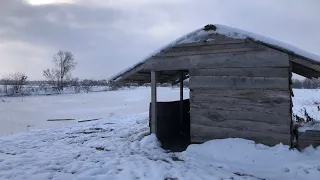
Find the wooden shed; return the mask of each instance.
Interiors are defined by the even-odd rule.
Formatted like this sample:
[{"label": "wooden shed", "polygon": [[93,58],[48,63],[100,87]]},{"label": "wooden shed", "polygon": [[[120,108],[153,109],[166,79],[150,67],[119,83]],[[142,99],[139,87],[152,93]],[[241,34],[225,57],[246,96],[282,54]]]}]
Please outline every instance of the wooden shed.
[{"label": "wooden shed", "polygon": [[[293,94],[291,86],[292,72],[308,78],[318,78],[320,74],[320,57],[306,52],[287,44],[245,31],[221,25],[206,25],[206,26],[188,34],[176,40],[143,61],[112,78],[114,82],[136,83],[140,84],[151,83],[152,99],[150,107],[150,122],[151,132],[156,134],[160,141],[164,143],[183,136],[188,143],[201,143],[208,140],[235,137],[248,139],[271,146],[280,143],[291,145],[293,140],[292,129],[292,98]],[[157,83],[170,83],[174,84],[181,83],[180,102],[157,102]],[[183,101],[182,81],[189,78],[190,99]]]}]

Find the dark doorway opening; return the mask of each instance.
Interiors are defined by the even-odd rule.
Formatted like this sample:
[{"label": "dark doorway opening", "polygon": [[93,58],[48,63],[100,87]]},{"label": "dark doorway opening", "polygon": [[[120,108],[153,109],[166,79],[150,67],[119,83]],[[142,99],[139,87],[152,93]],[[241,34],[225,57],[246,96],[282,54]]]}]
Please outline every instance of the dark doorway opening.
[{"label": "dark doorway opening", "polygon": [[[190,143],[190,103],[188,98],[187,100],[183,100],[183,106],[181,109],[181,101],[165,102],[157,102],[157,137],[162,144],[162,148],[170,151],[179,152],[183,151],[187,148]],[[151,119],[151,103],[150,105],[150,121]],[[181,120],[181,114],[183,118]]]}]

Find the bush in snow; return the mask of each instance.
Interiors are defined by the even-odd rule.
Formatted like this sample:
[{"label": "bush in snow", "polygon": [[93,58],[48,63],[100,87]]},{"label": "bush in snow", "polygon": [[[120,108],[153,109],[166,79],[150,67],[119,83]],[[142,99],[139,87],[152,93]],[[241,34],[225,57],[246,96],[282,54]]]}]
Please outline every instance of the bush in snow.
[{"label": "bush in snow", "polygon": [[10,96],[25,95],[24,91],[23,90],[23,86],[26,85],[27,81],[27,76],[23,73],[12,73],[14,74],[10,74],[4,78],[3,82],[4,84],[4,91],[6,95]]}]

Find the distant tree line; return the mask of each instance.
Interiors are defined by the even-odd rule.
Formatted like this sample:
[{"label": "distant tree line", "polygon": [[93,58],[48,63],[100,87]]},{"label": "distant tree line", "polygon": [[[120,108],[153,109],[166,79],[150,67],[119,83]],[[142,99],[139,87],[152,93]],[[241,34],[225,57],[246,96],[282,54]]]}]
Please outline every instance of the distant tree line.
[{"label": "distant tree line", "polygon": [[28,77],[23,73],[19,73],[19,72],[7,74],[0,78],[0,85],[2,85],[0,92],[2,91],[5,95],[12,96],[29,95],[27,94],[31,92],[27,92],[25,87],[28,86],[29,90],[33,88],[32,92],[33,91],[38,91],[42,90],[49,91],[53,91],[57,94],[63,92],[64,88],[68,88],[72,87],[76,94],[77,93],[83,91],[88,92],[92,91],[92,88],[96,86],[109,86],[111,82],[109,82],[106,80],[95,80],[85,79],[81,80],[77,78],[72,77],[72,72],[76,67],[77,63],[72,53],[70,52],[60,50],[55,55],[54,53],[52,61],[53,63],[53,68],[48,68],[44,70],[42,75],[45,77],[46,81],[28,81]]},{"label": "distant tree line", "polygon": [[306,78],[301,80],[295,79],[293,81],[292,87],[296,89],[316,89],[320,88],[320,79],[314,79],[316,78],[310,79]]},{"label": "distant tree line", "polygon": [[[120,83],[104,80],[95,80],[85,79],[81,80],[77,78],[72,77],[72,71],[76,68],[77,64],[73,54],[70,52],[61,50],[54,54],[52,60],[53,64],[53,68],[48,68],[44,70],[42,75],[45,77],[46,81],[28,81],[28,77],[26,74],[17,72],[3,76],[0,80],[0,84],[3,88],[2,90],[5,94],[10,95],[24,95],[23,87],[27,85],[32,86],[36,86],[41,89],[45,89],[49,87],[58,94],[63,91],[67,87],[72,87],[76,93],[83,91],[88,92],[92,91],[92,88],[96,86],[108,86],[110,90],[117,90],[123,88],[134,88],[140,85],[139,84],[131,83]],[[294,78],[292,87],[299,89],[315,89],[320,88],[320,79],[306,79],[308,78],[300,80]],[[179,83],[174,85],[168,83],[166,84],[159,84],[160,87],[178,87],[181,85]],[[184,83],[184,87],[189,87],[189,82],[187,79]],[[142,85],[145,86],[150,86],[150,83]]]}]

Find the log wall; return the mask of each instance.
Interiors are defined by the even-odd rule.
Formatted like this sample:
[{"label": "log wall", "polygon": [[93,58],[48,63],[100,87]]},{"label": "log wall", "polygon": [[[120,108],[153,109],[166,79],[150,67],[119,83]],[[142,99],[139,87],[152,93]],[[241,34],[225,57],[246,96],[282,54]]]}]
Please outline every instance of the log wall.
[{"label": "log wall", "polygon": [[191,143],[201,143],[208,140],[226,138],[241,138],[250,139],[260,143],[272,146],[281,143],[290,145],[291,139],[290,127],[291,123],[291,96],[290,77],[291,73],[288,55],[278,51],[270,49],[266,49],[262,51],[249,51],[241,53],[236,53],[232,52],[218,55],[206,55],[188,59],[186,60],[195,66],[189,68],[190,76],[190,89]]}]

